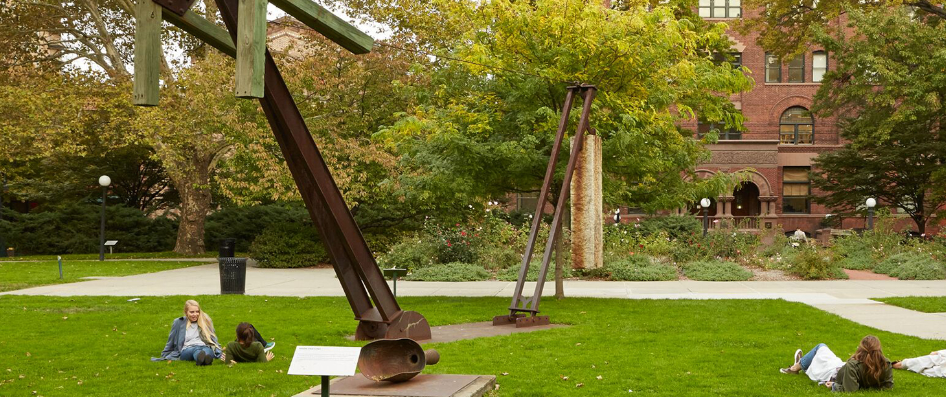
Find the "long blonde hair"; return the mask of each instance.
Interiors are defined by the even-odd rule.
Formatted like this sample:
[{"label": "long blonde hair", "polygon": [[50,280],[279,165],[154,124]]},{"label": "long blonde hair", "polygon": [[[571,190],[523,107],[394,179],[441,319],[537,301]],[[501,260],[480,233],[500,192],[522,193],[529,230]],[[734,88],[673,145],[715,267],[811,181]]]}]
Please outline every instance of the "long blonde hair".
[{"label": "long blonde hair", "polygon": [[196,307],[200,312],[197,322],[198,329],[202,340],[207,344],[218,348],[220,347],[214,340],[216,337],[212,329],[212,321],[206,313],[200,309],[199,303],[194,300],[186,300],[184,308],[185,319],[187,319],[187,311],[188,307]]}]

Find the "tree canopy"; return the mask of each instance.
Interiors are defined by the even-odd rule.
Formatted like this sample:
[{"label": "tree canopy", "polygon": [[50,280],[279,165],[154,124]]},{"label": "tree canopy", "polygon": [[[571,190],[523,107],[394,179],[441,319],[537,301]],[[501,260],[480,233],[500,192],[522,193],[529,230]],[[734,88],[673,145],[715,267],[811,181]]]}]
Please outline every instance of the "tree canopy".
[{"label": "tree canopy", "polygon": [[837,60],[835,69],[828,72],[818,93],[812,110],[820,114],[839,116],[842,137],[848,142],[840,151],[819,155],[814,165],[824,173],[813,178],[813,185],[828,195],[815,199],[850,214],[861,205],[867,197],[876,197],[883,203],[902,208],[915,221],[920,232],[924,232],[927,221],[946,204],[942,166],[946,155],[946,137],[943,130],[946,120],[943,104],[946,88],[946,21],[936,16],[912,14],[904,9],[863,10],[848,8],[849,27],[854,34],[836,36],[821,32],[815,37]]},{"label": "tree canopy", "polygon": [[[591,116],[592,126],[603,139],[606,203],[640,206],[652,210],[682,206],[708,193],[721,191],[736,180],[724,174],[708,180],[696,180],[691,170],[708,154],[693,134],[677,125],[700,114],[703,119],[741,128],[742,117],[729,100],[729,94],[750,89],[751,83],[742,71],[713,61],[713,53],[727,52],[730,44],[723,24],[707,24],[682,5],[651,6],[643,1],[623,10],[604,8],[600,3],[576,0],[553,0],[533,2],[496,1],[488,2],[431,2],[426,5],[435,9],[447,21],[458,21],[456,30],[463,33],[435,52],[440,57],[432,72],[436,90],[422,103],[375,136],[424,176],[405,180],[433,192],[437,186],[450,196],[442,199],[499,197],[509,192],[537,190],[547,163],[567,86],[578,82],[597,85],[599,92]],[[422,31],[412,36],[419,39],[433,36]],[[408,24],[408,28],[423,30],[423,25]],[[572,112],[575,126],[579,112]]]}]

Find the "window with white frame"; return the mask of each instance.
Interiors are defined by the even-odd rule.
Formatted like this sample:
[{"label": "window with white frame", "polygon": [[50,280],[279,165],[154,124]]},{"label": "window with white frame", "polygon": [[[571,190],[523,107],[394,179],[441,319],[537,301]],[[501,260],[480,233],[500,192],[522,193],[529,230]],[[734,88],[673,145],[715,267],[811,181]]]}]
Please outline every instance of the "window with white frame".
[{"label": "window with white frame", "polygon": [[814,51],[813,54],[812,81],[815,82],[821,82],[825,73],[826,73],[828,66],[827,61],[828,63],[827,54],[825,51]]},{"label": "window with white frame", "polygon": [[705,18],[737,18],[741,17],[741,0],[699,0],[699,16]]}]

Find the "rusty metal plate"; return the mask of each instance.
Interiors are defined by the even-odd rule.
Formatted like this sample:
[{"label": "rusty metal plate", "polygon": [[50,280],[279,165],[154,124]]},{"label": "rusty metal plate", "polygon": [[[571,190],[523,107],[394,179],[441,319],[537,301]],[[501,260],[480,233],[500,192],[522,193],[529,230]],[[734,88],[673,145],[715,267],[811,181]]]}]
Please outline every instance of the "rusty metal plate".
[{"label": "rusty metal plate", "polygon": [[[429,397],[450,397],[477,380],[481,376],[473,375],[422,374],[407,382],[396,383],[382,382],[375,382],[359,375],[346,378],[333,382],[330,387],[330,393],[334,396],[341,396],[345,395],[356,396]],[[313,394],[318,395],[320,388]]]},{"label": "rusty metal plate", "polygon": [[548,316],[528,316],[526,317],[520,317],[516,319],[516,327],[518,328],[536,326],[549,325],[550,321]]}]

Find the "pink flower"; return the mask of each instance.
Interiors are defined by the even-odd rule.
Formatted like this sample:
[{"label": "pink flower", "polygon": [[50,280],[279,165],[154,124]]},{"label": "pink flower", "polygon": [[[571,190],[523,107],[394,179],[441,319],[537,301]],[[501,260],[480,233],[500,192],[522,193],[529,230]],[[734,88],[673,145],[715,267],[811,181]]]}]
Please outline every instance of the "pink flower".
[{"label": "pink flower", "polygon": [[467,235],[465,231],[461,231],[460,235],[462,236],[466,236]]},{"label": "pink flower", "polygon": [[447,244],[449,248],[450,246],[451,248],[452,244],[448,242]]}]

